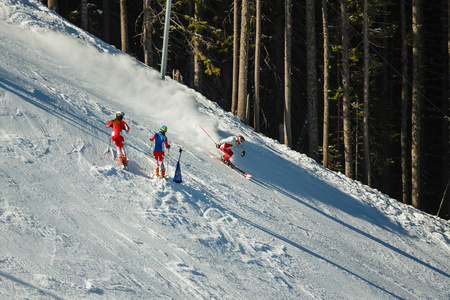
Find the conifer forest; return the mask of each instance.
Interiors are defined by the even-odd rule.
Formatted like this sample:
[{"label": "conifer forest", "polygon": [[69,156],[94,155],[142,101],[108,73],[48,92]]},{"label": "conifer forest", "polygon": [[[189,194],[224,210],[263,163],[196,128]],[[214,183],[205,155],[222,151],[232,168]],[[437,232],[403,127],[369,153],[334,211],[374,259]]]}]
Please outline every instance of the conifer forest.
[{"label": "conifer forest", "polygon": [[161,65],[166,6],[171,4],[169,43],[165,75],[196,90],[258,131],[310,157],[325,167],[375,188],[399,201],[448,220],[450,216],[450,113],[449,109],[450,67],[450,0],[158,0],[42,0],[41,2],[69,21],[158,71]]}]

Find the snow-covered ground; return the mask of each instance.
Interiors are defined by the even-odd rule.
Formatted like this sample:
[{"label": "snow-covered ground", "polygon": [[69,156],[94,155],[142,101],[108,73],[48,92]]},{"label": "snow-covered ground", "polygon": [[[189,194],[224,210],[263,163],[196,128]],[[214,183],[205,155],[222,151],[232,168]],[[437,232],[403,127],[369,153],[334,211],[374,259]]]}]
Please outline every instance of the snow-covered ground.
[{"label": "snow-covered ground", "polygon": [[[0,299],[450,299],[450,223],[404,205],[377,191],[323,168],[305,156],[255,132],[230,114],[195,92],[171,80],[160,81],[158,72],[145,66],[63,20],[36,0],[1,0],[0,8]],[[110,132],[104,127],[117,110],[122,110],[131,129],[125,137],[130,165],[130,171],[123,171],[106,151]],[[246,157],[233,157],[234,163],[254,176],[248,181],[218,161],[220,153],[199,125],[206,129],[215,142],[230,135],[243,134],[246,138]],[[152,157],[144,171],[150,144],[149,137],[165,124],[171,149],[168,158],[170,179],[149,179],[153,167]],[[180,158],[183,183],[177,184],[172,180],[180,148],[184,149]]]}]

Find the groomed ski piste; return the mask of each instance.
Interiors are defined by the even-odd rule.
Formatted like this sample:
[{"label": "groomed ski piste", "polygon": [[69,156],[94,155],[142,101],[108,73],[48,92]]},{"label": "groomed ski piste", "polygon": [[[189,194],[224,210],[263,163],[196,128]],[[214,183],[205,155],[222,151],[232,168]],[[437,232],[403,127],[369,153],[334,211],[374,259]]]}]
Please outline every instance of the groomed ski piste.
[{"label": "groomed ski piste", "polygon": [[[404,205],[375,190],[322,167],[308,158],[254,131],[201,95],[170,79],[161,80],[158,71],[151,69],[65,21],[36,0],[1,0],[0,8],[0,299],[450,299],[450,227],[448,222]],[[105,126],[117,110],[123,111],[131,131],[125,136],[129,170],[125,171],[105,153],[110,133]],[[152,157],[144,170],[150,144],[149,139],[161,125],[166,125],[171,151],[168,157],[170,179],[152,180],[148,177],[153,168]],[[246,157],[233,157],[234,164],[254,176],[247,180],[220,162],[219,153],[214,144],[199,128],[200,123],[216,141],[231,135],[245,135]],[[180,147],[184,150],[180,162],[182,183],[172,181]]]}]

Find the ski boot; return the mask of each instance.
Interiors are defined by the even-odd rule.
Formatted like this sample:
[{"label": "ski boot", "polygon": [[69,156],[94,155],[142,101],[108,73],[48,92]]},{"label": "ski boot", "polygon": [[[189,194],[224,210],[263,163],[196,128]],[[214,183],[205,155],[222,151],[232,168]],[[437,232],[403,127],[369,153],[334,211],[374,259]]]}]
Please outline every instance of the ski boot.
[{"label": "ski boot", "polygon": [[225,160],[222,156],[221,160],[223,163],[229,166],[231,164],[229,160]]}]

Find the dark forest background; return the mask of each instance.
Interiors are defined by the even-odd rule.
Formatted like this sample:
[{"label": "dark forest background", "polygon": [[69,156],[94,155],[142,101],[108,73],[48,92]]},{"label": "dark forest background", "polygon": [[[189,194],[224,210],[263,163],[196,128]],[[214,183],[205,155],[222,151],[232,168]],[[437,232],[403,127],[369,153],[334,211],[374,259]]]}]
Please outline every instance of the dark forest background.
[{"label": "dark forest background", "polygon": [[[369,122],[370,144],[371,186],[403,202],[400,135],[401,117],[402,79],[407,79],[409,98],[412,90],[412,1],[405,1],[407,39],[401,39],[401,1],[377,0],[368,0],[369,7],[370,99],[370,118]],[[423,49],[423,84],[420,91],[422,105],[421,112],[421,174],[422,200],[419,209],[449,220],[450,211],[448,186],[449,178],[449,31],[448,0],[431,0],[421,6],[424,38]],[[182,83],[194,88],[193,38],[201,35],[203,72],[200,92],[226,110],[231,110],[233,66],[233,26],[234,0],[173,0],[167,75],[171,76],[178,69]],[[260,131],[267,136],[283,141],[281,130],[283,122],[284,98],[284,54],[285,0],[261,0],[261,32]],[[292,0],[292,149],[313,156],[309,149],[308,126],[306,39],[306,1]],[[362,1],[348,0],[350,60],[350,88],[354,179],[363,181],[363,134],[362,130],[363,80],[363,15]],[[330,169],[344,173],[344,155],[342,109],[342,79],[341,14],[340,1],[327,0],[330,47],[330,119],[329,141]],[[120,0],[87,0],[88,32],[121,49]],[[143,0],[126,0],[129,54],[144,62],[144,52],[142,43],[143,21]],[[322,135],[323,117],[323,93],[320,88],[323,81],[323,62],[322,1],[315,1],[316,60],[317,80],[317,114],[319,121],[319,135]],[[152,59],[149,65],[159,71],[160,67],[164,25],[165,0],[151,0],[152,22]],[[253,84],[256,0],[250,0],[250,38],[248,79],[249,109],[253,110],[254,82]],[[57,0],[56,12],[81,28],[81,0]],[[402,75],[401,48],[405,43],[408,47],[408,77]],[[318,163],[322,163],[322,149],[320,145],[315,151]],[[195,2],[200,10],[200,18],[193,22]],[[253,126],[253,111],[247,124]],[[411,105],[408,105],[408,116],[411,116]],[[406,142],[411,145],[411,135]],[[411,117],[407,124],[411,128]]]}]

